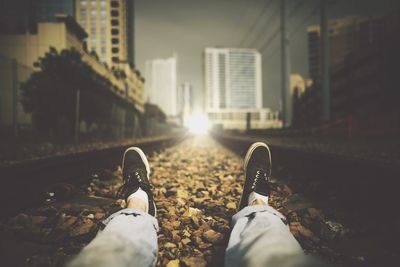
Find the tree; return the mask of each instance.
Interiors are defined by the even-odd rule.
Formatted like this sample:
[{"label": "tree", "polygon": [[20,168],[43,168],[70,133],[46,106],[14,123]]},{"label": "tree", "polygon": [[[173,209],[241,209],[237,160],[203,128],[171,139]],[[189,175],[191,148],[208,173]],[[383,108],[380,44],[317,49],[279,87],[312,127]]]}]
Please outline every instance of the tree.
[{"label": "tree", "polygon": [[113,103],[123,107],[130,106],[134,106],[130,102],[120,97],[113,92],[113,85],[105,78],[92,69],[90,65],[83,61],[79,52],[73,49],[67,50],[62,50],[59,54],[55,48],[50,48],[50,50],[33,65],[40,69],[32,75],[22,86],[22,103],[25,111],[33,114],[34,122],[37,129],[43,134],[50,134],[54,133],[59,136],[63,136],[67,135],[72,136],[75,122],[76,90],[79,89],[81,93],[80,110],[80,118],[88,123],[109,123],[111,120]]}]

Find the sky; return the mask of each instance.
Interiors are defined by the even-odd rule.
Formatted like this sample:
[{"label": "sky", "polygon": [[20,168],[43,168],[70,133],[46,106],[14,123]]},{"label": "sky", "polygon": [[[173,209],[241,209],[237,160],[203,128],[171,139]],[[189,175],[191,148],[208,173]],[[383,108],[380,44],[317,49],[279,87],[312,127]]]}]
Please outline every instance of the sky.
[{"label": "sky", "polygon": [[[146,60],[171,57],[175,52],[178,56],[178,84],[189,81],[194,87],[196,108],[201,108],[204,103],[203,51],[205,47],[241,47],[254,48],[261,52],[263,57],[262,65],[263,79],[263,106],[276,110],[280,110],[280,34],[272,38],[274,33],[279,26],[279,0],[135,0],[135,58],[136,64],[140,71],[144,74]],[[298,73],[304,77],[308,77],[308,58],[306,26],[318,24],[319,20],[318,0],[287,0],[288,30],[290,38],[290,67],[291,73]],[[328,18],[330,19],[353,15],[370,16],[383,15],[400,8],[400,0],[328,0]]]}]

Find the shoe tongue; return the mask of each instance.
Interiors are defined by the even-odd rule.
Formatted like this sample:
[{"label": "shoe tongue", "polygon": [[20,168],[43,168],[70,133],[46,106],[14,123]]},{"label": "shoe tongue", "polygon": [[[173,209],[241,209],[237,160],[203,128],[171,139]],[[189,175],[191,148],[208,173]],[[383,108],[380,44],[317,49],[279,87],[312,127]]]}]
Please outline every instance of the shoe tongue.
[{"label": "shoe tongue", "polygon": [[143,175],[145,174],[144,171],[136,166],[131,166],[129,167],[128,167],[125,173],[128,175],[135,175],[136,171],[139,175]]}]

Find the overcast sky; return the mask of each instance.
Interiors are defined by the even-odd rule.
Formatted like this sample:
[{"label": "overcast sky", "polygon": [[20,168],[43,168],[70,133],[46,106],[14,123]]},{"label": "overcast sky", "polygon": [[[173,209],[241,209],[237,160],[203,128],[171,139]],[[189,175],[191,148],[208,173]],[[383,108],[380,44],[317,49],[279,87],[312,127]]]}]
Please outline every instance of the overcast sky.
[{"label": "overcast sky", "polygon": [[[172,56],[175,51],[178,56],[178,84],[187,81],[193,84],[195,92],[197,107],[201,105],[204,91],[203,82],[203,59],[202,54],[205,47],[213,46],[257,48],[263,55],[263,106],[279,111],[280,93],[280,55],[279,34],[270,42],[272,34],[279,26],[279,0],[135,0],[136,32],[136,64],[143,74],[146,60],[157,58],[166,58]],[[307,26],[318,23],[319,17],[317,6],[320,0],[287,0],[287,11],[290,16],[288,20],[288,28],[291,38],[290,56],[291,60],[291,72],[300,74],[308,78],[307,43],[305,30]],[[366,16],[386,14],[392,10],[400,8],[400,0],[330,0],[328,7],[328,18],[334,18],[351,15],[361,15]]]}]

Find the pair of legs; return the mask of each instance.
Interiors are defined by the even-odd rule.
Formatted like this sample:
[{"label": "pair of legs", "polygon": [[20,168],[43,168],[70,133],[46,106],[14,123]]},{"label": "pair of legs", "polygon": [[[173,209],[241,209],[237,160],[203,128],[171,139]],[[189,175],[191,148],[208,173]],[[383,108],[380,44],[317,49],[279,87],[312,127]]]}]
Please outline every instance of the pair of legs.
[{"label": "pair of legs", "polygon": [[[232,230],[225,257],[225,266],[277,266],[287,267],[296,266],[321,266],[321,263],[305,255],[297,241],[290,232],[283,215],[268,205],[269,187],[269,180],[271,172],[271,156],[268,146],[263,143],[255,143],[249,149],[244,160],[244,169],[246,178],[238,212],[232,218]],[[158,249],[157,242],[158,223],[156,219],[156,210],[149,181],[150,167],[144,154],[138,147],[132,147],[125,151],[122,164],[124,183],[118,194],[125,198],[127,203],[127,208],[113,214],[104,221],[106,227],[100,231],[94,240],[84,248],[80,254],[68,264],[68,267],[85,266],[116,266],[121,267],[134,266],[142,267],[155,266],[157,258]]]}]

